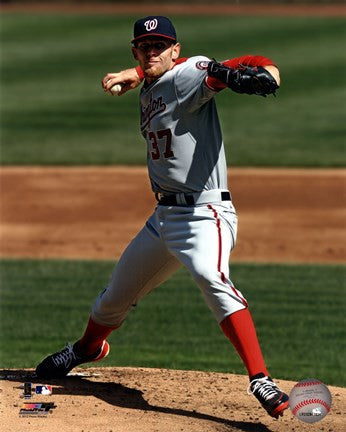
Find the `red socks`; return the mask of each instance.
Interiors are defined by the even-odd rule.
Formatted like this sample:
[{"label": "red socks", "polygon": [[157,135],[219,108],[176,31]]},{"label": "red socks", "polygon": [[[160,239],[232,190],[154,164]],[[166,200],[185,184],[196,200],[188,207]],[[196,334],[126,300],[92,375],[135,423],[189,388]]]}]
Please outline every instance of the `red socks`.
[{"label": "red socks", "polygon": [[116,327],[109,327],[100,325],[93,321],[91,317],[90,317],[84,334],[81,339],[77,343],[78,348],[86,355],[91,355],[97,351],[101,347],[102,343],[108,336]]},{"label": "red socks", "polygon": [[230,315],[223,320],[220,324],[220,326],[226,337],[231,341],[245,365],[248,371],[249,377],[262,373],[268,376],[268,372],[266,368],[258,340],[254,324],[248,308],[245,308]]},{"label": "red socks", "polygon": [[[245,308],[230,315],[223,320],[220,324],[221,329],[234,346],[247,369],[250,377],[262,373],[268,376],[268,372],[266,368],[257,337],[255,327],[249,309]],[[95,323],[90,316],[84,335],[78,342],[78,348],[87,355],[91,355],[97,351],[108,336],[116,327],[108,327]]]}]

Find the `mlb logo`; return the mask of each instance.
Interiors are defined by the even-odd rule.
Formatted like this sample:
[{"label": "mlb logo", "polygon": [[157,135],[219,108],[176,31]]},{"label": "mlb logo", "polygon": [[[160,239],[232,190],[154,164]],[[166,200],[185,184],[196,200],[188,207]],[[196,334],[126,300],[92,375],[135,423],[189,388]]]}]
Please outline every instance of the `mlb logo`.
[{"label": "mlb logo", "polygon": [[49,395],[53,394],[52,393],[52,386],[48,385],[44,385],[40,386],[36,386],[35,391],[36,389],[36,394]]}]

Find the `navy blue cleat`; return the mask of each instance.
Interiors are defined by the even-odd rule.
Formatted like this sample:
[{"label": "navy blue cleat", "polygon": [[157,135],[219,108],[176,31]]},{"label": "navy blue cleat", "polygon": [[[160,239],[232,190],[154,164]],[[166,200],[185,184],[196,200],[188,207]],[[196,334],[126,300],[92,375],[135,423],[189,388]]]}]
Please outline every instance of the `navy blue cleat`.
[{"label": "navy blue cleat", "polygon": [[258,400],[269,415],[277,419],[282,416],[284,411],[288,408],[289,404],[289,399],[288,395],[281,391],[273,381],[271,377],[265,376],[253,379],[250,383],[248,390],[248,394],[253,394]]},{"label": "navy blue cleat", "polygon": [[80,353],[77,348],[77,342],[72,346],[69,342],[64,349],[45,358],[36,368],[36,375],[40,378],[51,379],[64,377],[75,367],[83,363],[93,362],[101,360],[108,355],[110,348],[108,342],[104,339],[102,346],[92,355],[87,356]]}]

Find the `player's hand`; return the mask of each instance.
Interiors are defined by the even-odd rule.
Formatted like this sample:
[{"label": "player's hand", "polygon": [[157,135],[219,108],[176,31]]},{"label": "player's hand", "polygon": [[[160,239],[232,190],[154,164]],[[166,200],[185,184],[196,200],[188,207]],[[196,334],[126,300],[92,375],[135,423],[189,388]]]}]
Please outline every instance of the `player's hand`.
[{"label": "player's hand", "polygon": [[116,73],[107,73],[102,81],[102,86],[105,92],[111,93],[111,89],[115,84],[120,84],[122,88],[118,95],[120,96],[128,91],[137,87],[142,81],[137,72],[136,68],[132,68]]},{"label": "player's hand", "polygon": [[272,65],[267,65],[269,66],[264,66],[264,70],[265,69],[272,75],[276,82],[279,87],[280,85],[280,76],[279,71],[277,67]]}]

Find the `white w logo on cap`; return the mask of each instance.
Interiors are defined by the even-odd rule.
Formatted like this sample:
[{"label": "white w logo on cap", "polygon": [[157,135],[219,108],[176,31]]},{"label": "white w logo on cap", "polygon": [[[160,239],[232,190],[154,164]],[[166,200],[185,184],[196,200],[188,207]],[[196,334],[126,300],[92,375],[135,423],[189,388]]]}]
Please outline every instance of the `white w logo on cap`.
[{"label": "white w logo on cap", "polygon": [[156,19],[152,19],[154,20],[149,20],[144,23],[144,25],[147,31],[150,31],[156,29],[158,24],[158,20]]}]

